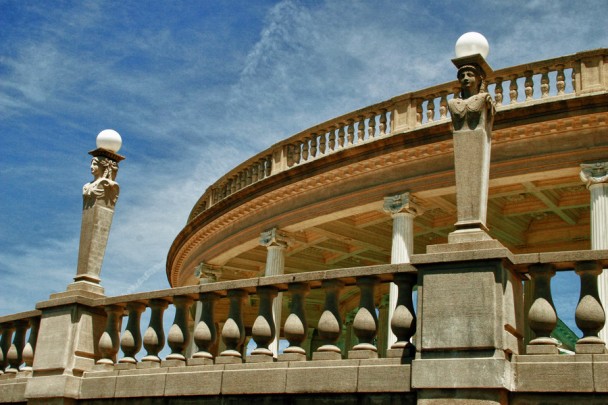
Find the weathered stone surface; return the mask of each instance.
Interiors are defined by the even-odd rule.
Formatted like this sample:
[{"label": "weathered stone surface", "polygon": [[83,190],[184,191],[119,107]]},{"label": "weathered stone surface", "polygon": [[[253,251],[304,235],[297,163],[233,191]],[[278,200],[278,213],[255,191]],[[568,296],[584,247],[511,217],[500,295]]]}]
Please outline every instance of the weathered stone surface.
[{"label": "weathered stone surface", "polygon": [[501,405],[505,405],[509,403],[507,391],[501,390],[457,390],[437,389],[435,390],[426,390],[419,392],[418,397],[417,405]]},{"label": "weathered stone surface", "polygon": [[116,380],[115,397],[119,398],[136,397],[152,397],[164,395],[167,372],[168,368],[156,368],[158,369],[136,370],[130,370],[120,371]]},{"label": "weathered stone surface", "polygon": [[81,378],[67,375],[55,375],[51,376],[43,376],[32,378],[27,384],[25,396],[29,399],[46,399],[55,397],[78,398],[80,388]]},{"label": "weathered stone surface", "polygon": [[571,356],[562,356],[524,355],[514,356],[512,365],[515,373],[515,379],[514,390],[518,391],[539,392],[591,392],[594,388],[594,381],[592,359],[592,355],[577,355]]},{"label": "weathered stone surface", "polygon": [[350,366],[320,367],[311,367],[309,366],[299,367],[300,364],[304,365],[309,364],[304,362],[290,364],[290,368],[287,374],[286,393],[341,393],[356,392],[358,380],[358,367],[355,365]]},{"label": "weathered stone surface", "polygon": [[117,375],[117,374],[97,377],[92,375],[82,379],[79,398],[82,399],[109,398],[113,398],[115,394]]},{"label": "weathered stone surface", "polygon": [[221,391],[222,379],[222,368],[215,369],[206,367],[204,369],[200,367],[189,367],[185,368],[181,367],[177,369],[170,369],[166,376],[166,381],[164,395],[169,396],[209,395],[219,395]]},{"label": "weathered stone surface", "polygon": [[410,379],[411,380],[411,365],[388,365],[368,366],[360,365],[358,375],[357,392],[409,392],[411,389]]},{"label": "weathered stone surface", "polygon": [[500,389],[510,389],[512,381],[511,363],[504,359],[492,358],[454,358],[450,359],[429,359],[421,360],[417,359],[412,362],[412,388],[419,389],[450,388],[468,388],[477,387],[487,389],[491,388]]},{"label": "weathered stone surface", "polygon": [[0,381],[0,403],[26,402],[25,395],[27,380],[25,379],[20,380],[18,379],[13,379],[10,381]]},{"label": "weathered stone surface", "polygon": [[240,370],[234,370],[225,369],[222,381],[222,394],[226,395],[233,394],[239,394],[245,392],[253,394],[261,394],[284,393],[286,388],[286,384],[288,368],[284,365],[280,368],[275,367],[269,368],[259,368]]}]

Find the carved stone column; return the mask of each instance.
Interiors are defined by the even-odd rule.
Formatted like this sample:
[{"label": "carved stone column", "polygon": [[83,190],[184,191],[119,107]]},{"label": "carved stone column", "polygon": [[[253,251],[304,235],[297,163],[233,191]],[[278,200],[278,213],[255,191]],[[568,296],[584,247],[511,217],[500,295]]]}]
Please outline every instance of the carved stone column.
[{"label": "carved stone column", "polygon": [[[260,234],[260,245],[267,247],[267,257],[264,276],[271,276],[284,274],[285,261],[284,256],[284,250],[290,244],[291,239],[277,229],[277,228],[273,228]],[[279,344],[283,293],[279,293],[273,301],[272,312],[275,325],[280,326],[276,328],[275,339],[270,343],[269,348],[272,352],[274,357],[277,357]]]},{"label": "carved stone column", "polygon": [[[414,218],[422,213],[421,208],[414,202],[410,192],[404,193],[384,198],[384,208],[385,212],[390,213],[393,219],[393,227],[391,257],[391,264],[406,263],[410,263],[410,257],[413,253],[414,241]],[[390,283],[389,304],[389,309],[388,320],[392,319],[397,303],[398,290],[396,283]],[[382,328],[386,328],[388,331],[387,347],[391,347],[398,340],[388,325],[382,325]]]},{"label": "carved stone column", "polygon": [[[586,185],[590,192],[591,230],[591,246],[592,250],[608,249],[608,162],[600,162],[591,164],[581,164],[581,170],[580,175],[581,179]],[[604,271],[598,276],[598,284],[599,296],[601,303],[605,306],[608,302],[608,277]],[[606,342],[608,338],[608,332],[605,328],[600,331],[599,336],[602,341]]]},{"label": "carved stone column", "polygon": [[77,272],[74,282],[67,286],[67,292],[52,295],[51,298],[58,298],[64,295],[83,295],[96,296],[103,295],[104,290],[100,285],[100,274],[116,203],[118,199],[120,189],[118,184],[115,180],[118,170],[118,163],[125,158],[115,152],[120,148],[120,137],[116,132],[112,131],[118,138],[118,144],[106,143],[99,140],[106,131],[102,131],[97,138],[98,148],[88,153],[93,157],[91,161],[91,172],[94,177],[92,181],[83,186],[83,206]]}]

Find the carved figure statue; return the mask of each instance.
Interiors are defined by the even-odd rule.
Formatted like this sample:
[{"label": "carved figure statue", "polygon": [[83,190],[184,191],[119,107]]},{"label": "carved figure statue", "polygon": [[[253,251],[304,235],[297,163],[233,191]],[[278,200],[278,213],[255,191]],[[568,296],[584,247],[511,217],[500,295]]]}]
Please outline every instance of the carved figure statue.
[{"label": "carved figure statue", "polygon": [[97,156],[91,160],[91,172],[94,177],[93,181],[86,183],[83,187],[83,203],[85,208],[92,206],[96,200],[102,200],[108,207],[113,207],[118,199],[119,191],[119,185],[114,181],[116,177],[118,166],[116,162],[105,157]]},{"label": "carved figure statue", "polygon": [[461,86],[461,98],[454,98],[448,101],[448,106],[452,119],[452,123],[454,131],[469,130],[473,130],[480,126],[482,128],[487,130],[491,129],[495,112],[495,104],[491,96],[486,92],[481,69],[475,65],[464,65],[459,68],[457,76]]}]

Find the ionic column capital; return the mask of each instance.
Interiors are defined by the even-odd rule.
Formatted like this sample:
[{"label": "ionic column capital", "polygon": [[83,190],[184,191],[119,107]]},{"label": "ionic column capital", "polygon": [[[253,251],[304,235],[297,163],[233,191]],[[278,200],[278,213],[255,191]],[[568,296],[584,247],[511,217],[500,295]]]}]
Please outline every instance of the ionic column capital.
[{"label": "ionic column capital", "polygon": [[284,248],[288,247],[292,242],[292,238],[288,236],[285,232],[280,231],[277,227],[268,230],[261,233],[259,241],[261,245],[266,247],[277,246]]},{"label": "ionic column capital", "polygon": [[194,271],[194,275],[200,279],[199,282],[200,284],[204,284],[217,281],[223,270],[222,266],[209,264],[209,263],[202,262],[196,266]]},{"label": "ionic column capital", "polygon": [[422,214],[423,211],[419,205],[415,201],[413,197],[410,192],[405,192],[397,195],[389,196],[384,198],[384,203],[383,208],[385,212],[389,213],[393,216],[400,213],[407,213],[416,216]]},{"label": "ionic column capital", "polygon": [[588,188],[596,184],[604,183],[608,184],[608,161],[606,162],[600,162],[585,164],[580,164],[581,170],[580,175],[581,181],[585,183]]}]

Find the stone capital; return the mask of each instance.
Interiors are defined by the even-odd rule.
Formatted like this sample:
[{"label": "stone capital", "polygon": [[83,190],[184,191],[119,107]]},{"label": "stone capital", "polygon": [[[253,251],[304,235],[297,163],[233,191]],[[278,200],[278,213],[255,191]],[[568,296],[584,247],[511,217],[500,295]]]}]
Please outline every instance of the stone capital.
[{"label": "stone capital", "polygon": [[277,228],[272,228],[272,229],[262,232],[259,239],[260,245],[267,247],[276,246],[286,248],[292,243],[292,239],[288,235],[281,231]]},{"label": "stone capital", "polygon": [[223,270],[221,266],[216,265],[212,265],[204,262],[202,262],[194,268],[194,275],[199,278],[199,283],[204,284],[217,281],[221,275]]},{"label": "stone capital", "polygon": [[422,208],[414,202],[414,199],[410,192],[406,192],[404,193],[395,195],[384,198],[384,205],[383,207],[384,211],[393,215],[400,213],[407,213],[416,216],[422,214]]},{"label": "stone capital", "polygon": [[594,185],[603,183],[608,184],[608,161],[606,162],[600,162],[584,164],[580,164],[581,170],[580,175],[581,181],[585,183],[588,188]]}]

